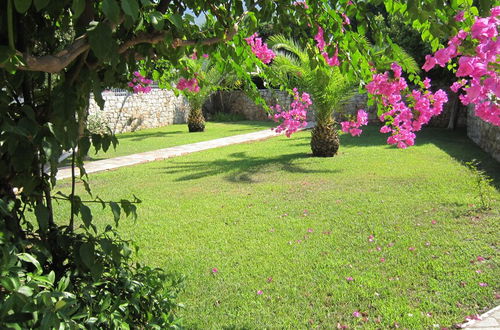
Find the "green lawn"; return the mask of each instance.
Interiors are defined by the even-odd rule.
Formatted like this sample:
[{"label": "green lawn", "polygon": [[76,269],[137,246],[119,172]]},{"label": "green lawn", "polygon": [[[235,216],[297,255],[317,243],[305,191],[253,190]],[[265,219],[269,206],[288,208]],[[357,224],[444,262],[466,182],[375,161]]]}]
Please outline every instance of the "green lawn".
[{"label": "green lawn", "polygon": [[205,132],[189,133],[188,131],[187,124],[176,124],[154,129],[146,129],[134,132],[118,134],[116,136],[120,142],[115,150],[111,147],[107,153],[100,152],[95,155],[91,150],[89,161],[105,159],[137,153],[149,151],[214,139],[235,135],[248,133],[273,127],[277,125],[275,122],[250,121],[241,121],[237,122],[207,122]]},{"label": "green lawn", "polygon": [[[385,138],[372,127],[359,138],[342,136],[340,154],[334,158],[310,158],[309,132],[296,133],[292,138],[280,137],[254,143],[236,145],[89,176],[94,193],[106,199],[128,198],[134,194],[143,200],[137,222],[123,219],[118,230],[126,237],[134,239],[141,248],[139,261],[187,275],[186,288],[180,299],[186,306],[181,312],[186,328],[335,328],[338,324],[370,329],[394,327],[396,323],[403,329],[428,329],[437,324],[446,328],[463,321],[465,316],[498,305],[495,295],[499,291],[500,164],[496,163],[459,132],[428,129],[417,136],[417,145],[406,150],[399,150],[385,144]],[[472,159],[480,159],[488,173],[494,177],[493,210],[480,213],[475,206],[478,202],[472,176],[460,162]],[[94,207],[93,212],[100,226],[113,222],[109,211]],[[59,205],[58,213],[63,217],[69,210]],[[68,191],[68,181],[61,181],[59,188]],[[368,319],[352,316],[357,310]],[[485,261],[470,263],[479,256],[484,257]]]}]

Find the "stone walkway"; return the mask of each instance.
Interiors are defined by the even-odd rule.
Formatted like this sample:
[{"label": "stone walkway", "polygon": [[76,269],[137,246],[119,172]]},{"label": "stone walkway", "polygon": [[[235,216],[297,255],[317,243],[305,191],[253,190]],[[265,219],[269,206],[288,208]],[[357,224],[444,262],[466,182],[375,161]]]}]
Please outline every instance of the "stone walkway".
[{"label": "stone walkway", "polygon": [[480,320],[473,320],[466,323],[462,325],[462,328],[471,329],[500,329],[500,306],[497,307],[487,312],[480,316]]},{"label": "stone walkway", "polygon": [[[85,169],[88,174],[98,172],[116,169],[117,168],[166,159],[204,150],[231,145],[236,144],[266,139],[272,137],[277,136],[282,134],[276,133],[270,129],[260,131],[221,138],[212,140],[172,147],[124,156],[85,163]],[[68,166],[59,168],[57,175],[58,180],[69,178],[71,177],[71,167]],[[306,128],[311,128],[315,124],[311,122]],[[76,167],[76,175],[79,176],[79,171]]]}]

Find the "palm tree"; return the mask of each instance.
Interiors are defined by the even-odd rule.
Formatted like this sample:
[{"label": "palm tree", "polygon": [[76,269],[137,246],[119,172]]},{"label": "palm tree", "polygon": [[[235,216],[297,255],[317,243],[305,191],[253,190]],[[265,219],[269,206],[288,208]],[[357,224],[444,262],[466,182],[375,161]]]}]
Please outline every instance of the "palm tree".
[{"label": "palm tree", "polygon": [[[343,109],[344,105],[357,93],[355,87],[357,81],[350,80],[340,72],[340,68],[324,65],[314,66],[308,53],[298,44],[294,40],[288,39],[281,35],[276,35],[268,38],[268,43],[277,54],[270,68],[270,78],[276,83],[289,88],[296,87],[309,93],[312,99],[316,124],[312,131],[311,148],[314,156],[325,157],[332,157],[337,153],[339,146],[339,139],[334,115]],[[390,57],[386,54],[385,49],[374,47],[364,38],[360,35],[358,39],[367,47],[371,47],[380,64],[389,67],[392,62],[397,61],[406,72],[414,74],[419,73],[419,66],[412,57],[396,44]]]},{"label": "palm tree", "polygon": [[208,58],[195,59],[191,58],[186,60],[191,69],[197,74],[196,78],[199,83],[199,90],[195,92],[185,90],[184,94],[186,97],[190,106],[190,109],[187,120],[189,132],[202,132],[205,128],[205,119],[201,108],[209,96],[215,91],[226,90],[236,86],[238,82],[236,75],[228,71],[223,71],[215,66],[213,62]]},{"label": "palm tree", "polygon": [[280,34],[269,38],[268,43],[277,54],[270,67],[271,79],[287,87],[295,87],[310,94],[313,103],[316,126],[312,129],[311,148],[314,156],[325,157],[332,157],[337,153],[339,146],[339,139],[334,114],[350,99],[355,95],[355,82],[342,75],[338,67],[322,66],[313,67],[312,63],[307,52],[294,41],[286,38]]}]

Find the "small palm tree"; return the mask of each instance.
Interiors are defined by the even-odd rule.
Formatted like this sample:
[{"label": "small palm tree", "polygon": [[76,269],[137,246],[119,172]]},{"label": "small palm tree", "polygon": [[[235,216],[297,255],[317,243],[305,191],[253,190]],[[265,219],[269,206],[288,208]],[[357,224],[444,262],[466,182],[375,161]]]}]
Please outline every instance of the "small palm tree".
[{"label": "small palm tree", "polygon": [[187,64],[191,69],[191,71],[196,72],[196,79],[199,84],[199,90],[195,92],[186,90],[184,92],[190,106],[190,110],[188,116],[187,121],[189,132],[202,132],[205,128],[205,119],[201,108],[207,99],[213,92],[217,91],[230,89],[238,84],[237,76],[233,73],[228,71],[222,71],[214,65],[214,63],[208,58],[202,58],[198,59],[186,59]]},{"label": "small palm tree", "polygon": [[312,63],[307,52],[294,41],[286,38],[280,34],[269,38],[268,43],[277,54],[270,68],[272,80],[287,87],[296,87],[310,94],[313,103],[316,126],[312,129],[311,148],[314,156],[325,157],[332,157],[337,153],[339,146],[339,139],[334,115],[355,93],[355,82],[342,75],[337,67],[323,66],[313,67]]}]

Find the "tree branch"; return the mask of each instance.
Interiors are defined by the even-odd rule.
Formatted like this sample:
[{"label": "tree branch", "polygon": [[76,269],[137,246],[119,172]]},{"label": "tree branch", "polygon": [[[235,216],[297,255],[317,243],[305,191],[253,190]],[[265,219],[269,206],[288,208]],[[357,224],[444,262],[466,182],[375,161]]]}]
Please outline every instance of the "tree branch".
[{"label": "tree branch", "polygon": [[23,56],[25,64],[18,67],[19,70],[32,71],[38,71],[42,72],[55,73],[59,72],[65,68],[81,54],[88,50],[90,46],[86,40],[86,36],[82,36],[64,50],[54,55],[46,55],[38,57],[33,56],[27,53],[19,53]]},{"label": "tree branch", "polygon": [[[19,51],[18,54],[23,56],[25,64],[18,67],[19,70],[44,72],[51,73],[57,73],[64,69],[79,56],[90,49],[86,34],[75,40],[72,44],[62,51],[54,55],[46,55],[38,57],[33,56],[28,53],[21,54]],[[198,45],[211,45],[220,42],[230,41],[238,31],[238,23],[242,20],[246,13],[244,13],[230,29],[228,29],[223,37],[215,37],[203,39],[191,40],[185,40],[178,38],[174,39],[172,45],[174,48],[186,46]],[[154,32],[152,33],[141,33],[129,40],[124,42],[118,49],[118,54],[123,54],[129,49],[139,44],[146,43],[155,44],[163,41],[167,32]]]}]

